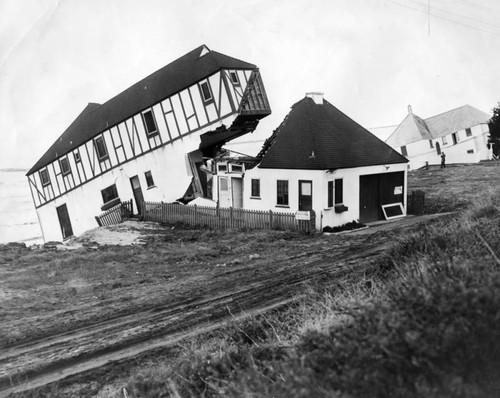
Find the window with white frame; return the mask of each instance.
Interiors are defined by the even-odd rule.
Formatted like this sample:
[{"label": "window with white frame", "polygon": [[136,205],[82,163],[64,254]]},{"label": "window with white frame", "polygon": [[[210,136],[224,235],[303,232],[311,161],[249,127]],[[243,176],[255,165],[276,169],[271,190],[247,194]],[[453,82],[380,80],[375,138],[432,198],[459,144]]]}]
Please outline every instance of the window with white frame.
[{"label": "window with white frame", "polygon": [[59,159],[59,161],[62,175],[65,176],[70,174],[71,172],[71,170],[68,158],[66,157]]},{"label": "window with white frame", "polygon": [[231,71],[230,74],[231,80],[234,85],[239,85],[240,83],[240,79],[239,81],[238,75],[236,71]]},{"label": "window with white frame", "polygon": [[277,202],[276,202],[278,206],[288,206],[289,204],[289,193],[288,180],[277,180]]},{"label": "window with white frame", "polygon": [[201,82],[199,86],[201,91],[202,97],[205,102],[208,102],[212,100],[213,98],[211,90],[209,85],[208,82]]},{"label": "window with white frame", "polygon": [[103,137],[101,136],[100,136],[95,139],[94,140],[94,144],[97,155],[100,162],[107,160],[109,157],[105,142]]},{"label": "window with white frame", "polygon": [[148,137],[153,136],[158,134],[158,130],[155,118],[153,113],[152,110],[148,110],[144,112],[143,111],[142,115],[144,126]]},{"label": "window with white frame", "polygon": [[43,187],[50,185],[50,183],[51,183],[49,174],[47,168],[46,168],[39,171],[39,176]]},{"label": "window with white frame", "polygon": [[148,189],[149,188],[151,188],[155,186],[151,171],[147,171],[146,173],[145,171],[145,177]]},{"label": "window with white frame", "polygon": [[260,179],[251,179],[251,197],[254,198],[260,198]]},{"label": "window with white frame", "polygon": [[443,145],[447,145],[448,143],[447,137],[445,135],[444,137],[443,135],[442,140]]}]

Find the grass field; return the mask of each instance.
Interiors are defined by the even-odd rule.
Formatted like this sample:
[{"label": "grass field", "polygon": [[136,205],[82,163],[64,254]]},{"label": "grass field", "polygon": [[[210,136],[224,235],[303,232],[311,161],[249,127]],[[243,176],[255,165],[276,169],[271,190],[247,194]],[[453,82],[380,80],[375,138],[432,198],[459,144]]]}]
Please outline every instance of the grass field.
[{"label": "grass field", "polygon": [[[500,179],[496,162],[478,165],[416,171],[409,174],[409,189],[425,190],[427,213],[461,210],[459,214],[422,223],[391,224],[378,230],[333,237],[300,235],[276,231],[219,231],[173,227],[159,228],[146,223],[146,245],[124,247],[91,245],[71,251],[52,251],[3,246],[0,252],[0,387],[6,388],[35,377],[41,378],[71,367],[115,355],[113,361],[14,396],[187,397],[197,396],[410,397],[478,397],[499,395],[500,268],[499,252],[500,200],[497,189]],[[173,342],[126,355],[129,348],[159,340],[169,335]]]}]

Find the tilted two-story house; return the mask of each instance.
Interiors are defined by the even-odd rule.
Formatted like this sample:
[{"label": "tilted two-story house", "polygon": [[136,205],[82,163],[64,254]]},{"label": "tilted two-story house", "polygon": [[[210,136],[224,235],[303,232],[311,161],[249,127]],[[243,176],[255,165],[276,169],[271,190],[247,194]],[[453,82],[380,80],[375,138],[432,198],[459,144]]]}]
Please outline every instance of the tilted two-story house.
[{"label": "tilted two-story house", "polygon": [[308,93],[305,98],[296,103],[280,125],[266,141],[254,164],[245,171],[243,182],[243,207],[247,209],[266,210],[281,212],[314,211],[316,215],[315,228],[339,226],[355,220],[362,222],[382,220],[394,214],[385,208],[391,206],[392,211],[402,216],[406,214],[407,160],[401,155],[324,99],[322,93]]},{"label": "tilted two-story house", "polygon": [[446,163],[475,163],[492,158],[492,151],[488,145],[489,128],[488,127],[489,115],[469,105],[465,105],[458,108],[424,119],[413,113],[411,106],[408,107],[408,114],[395,130],[386,140],[387,144],[409,159],[409,165],[412,170],[428,165],[436,165],[441,163],[441,154],[445,151]]},{"label": "tilted two-story house", "polygon": [[211,50],[202,45],[135,84],[103,104],[90,103],[27,173],[28,180],[34,203],[45,240],[62,240],[97,226],[95,216],[123,201],[133,199],[136,212],[140,213],[143,200],[169,202],[197,197],[210,197],[211,193],[207,175],[202,170],[207,161],[216,156],[225,143],[254,130],[260,119],[272,113],[258,68],[254,65]]}]

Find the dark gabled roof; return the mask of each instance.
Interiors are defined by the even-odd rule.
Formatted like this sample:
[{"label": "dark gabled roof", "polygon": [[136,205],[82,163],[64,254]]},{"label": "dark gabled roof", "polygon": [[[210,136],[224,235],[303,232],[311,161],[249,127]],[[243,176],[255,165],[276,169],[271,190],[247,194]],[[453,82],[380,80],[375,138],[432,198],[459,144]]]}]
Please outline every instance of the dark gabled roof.
[{"label": "dark gabled roof", "polygon": [[374,165],[404,163],[408,160],[325,100],[322,104],[316,104],[313,99],[306,97],[293,105],[292,109],[284,121],[275,132],[260,155],[262,159],[258,167],[263,168],[296,169],[307,169],[320,170],[350,168]]},{"label": "dark gabled roof", "polygon": [[109,128],[123,121],[145,109],[213,74],[222,69],[256,69],[255,65],[242,61],[208,49],[204,44],[150,75],[101,105],[90,103],[57,140],[28,172],[28,175],[41,168],[74,149]]}]

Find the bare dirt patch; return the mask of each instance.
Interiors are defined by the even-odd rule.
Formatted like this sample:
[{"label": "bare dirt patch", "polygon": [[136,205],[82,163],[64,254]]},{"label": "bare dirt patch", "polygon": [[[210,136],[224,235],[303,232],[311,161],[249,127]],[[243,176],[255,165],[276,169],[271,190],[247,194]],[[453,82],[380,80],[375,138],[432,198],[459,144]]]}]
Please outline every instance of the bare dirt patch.
[{"label": "bare dirt patch", "polygon": [[[394,244],[422,222],[429,223],[434,216],[405,218],[341,236],[306,236],[280,231],[224,231],[187,228],[132,222],[95,230],[65,245],[74,250],[48,250],[41,248],[1,247],[0,255],[0,396],[18,390],[28,389],[58,380],[65,376],[98,367],[110,360],[117,364],[124,359],[163,345],[167,346],[186,336],[210,330],[235,316],[244,316],[291,300],[301,294],[306,287],[348,283],[363,275]],[[410,180],[410,188],[425,189],[430,199],[442,204],[441,211],[453,210],[455,205],[445,207],[458,197],[473,201],[474,197],[462,181],[469,175],[477,199],[499,180],[496,165],[447,168],[446,173],[416,172]]]}]

